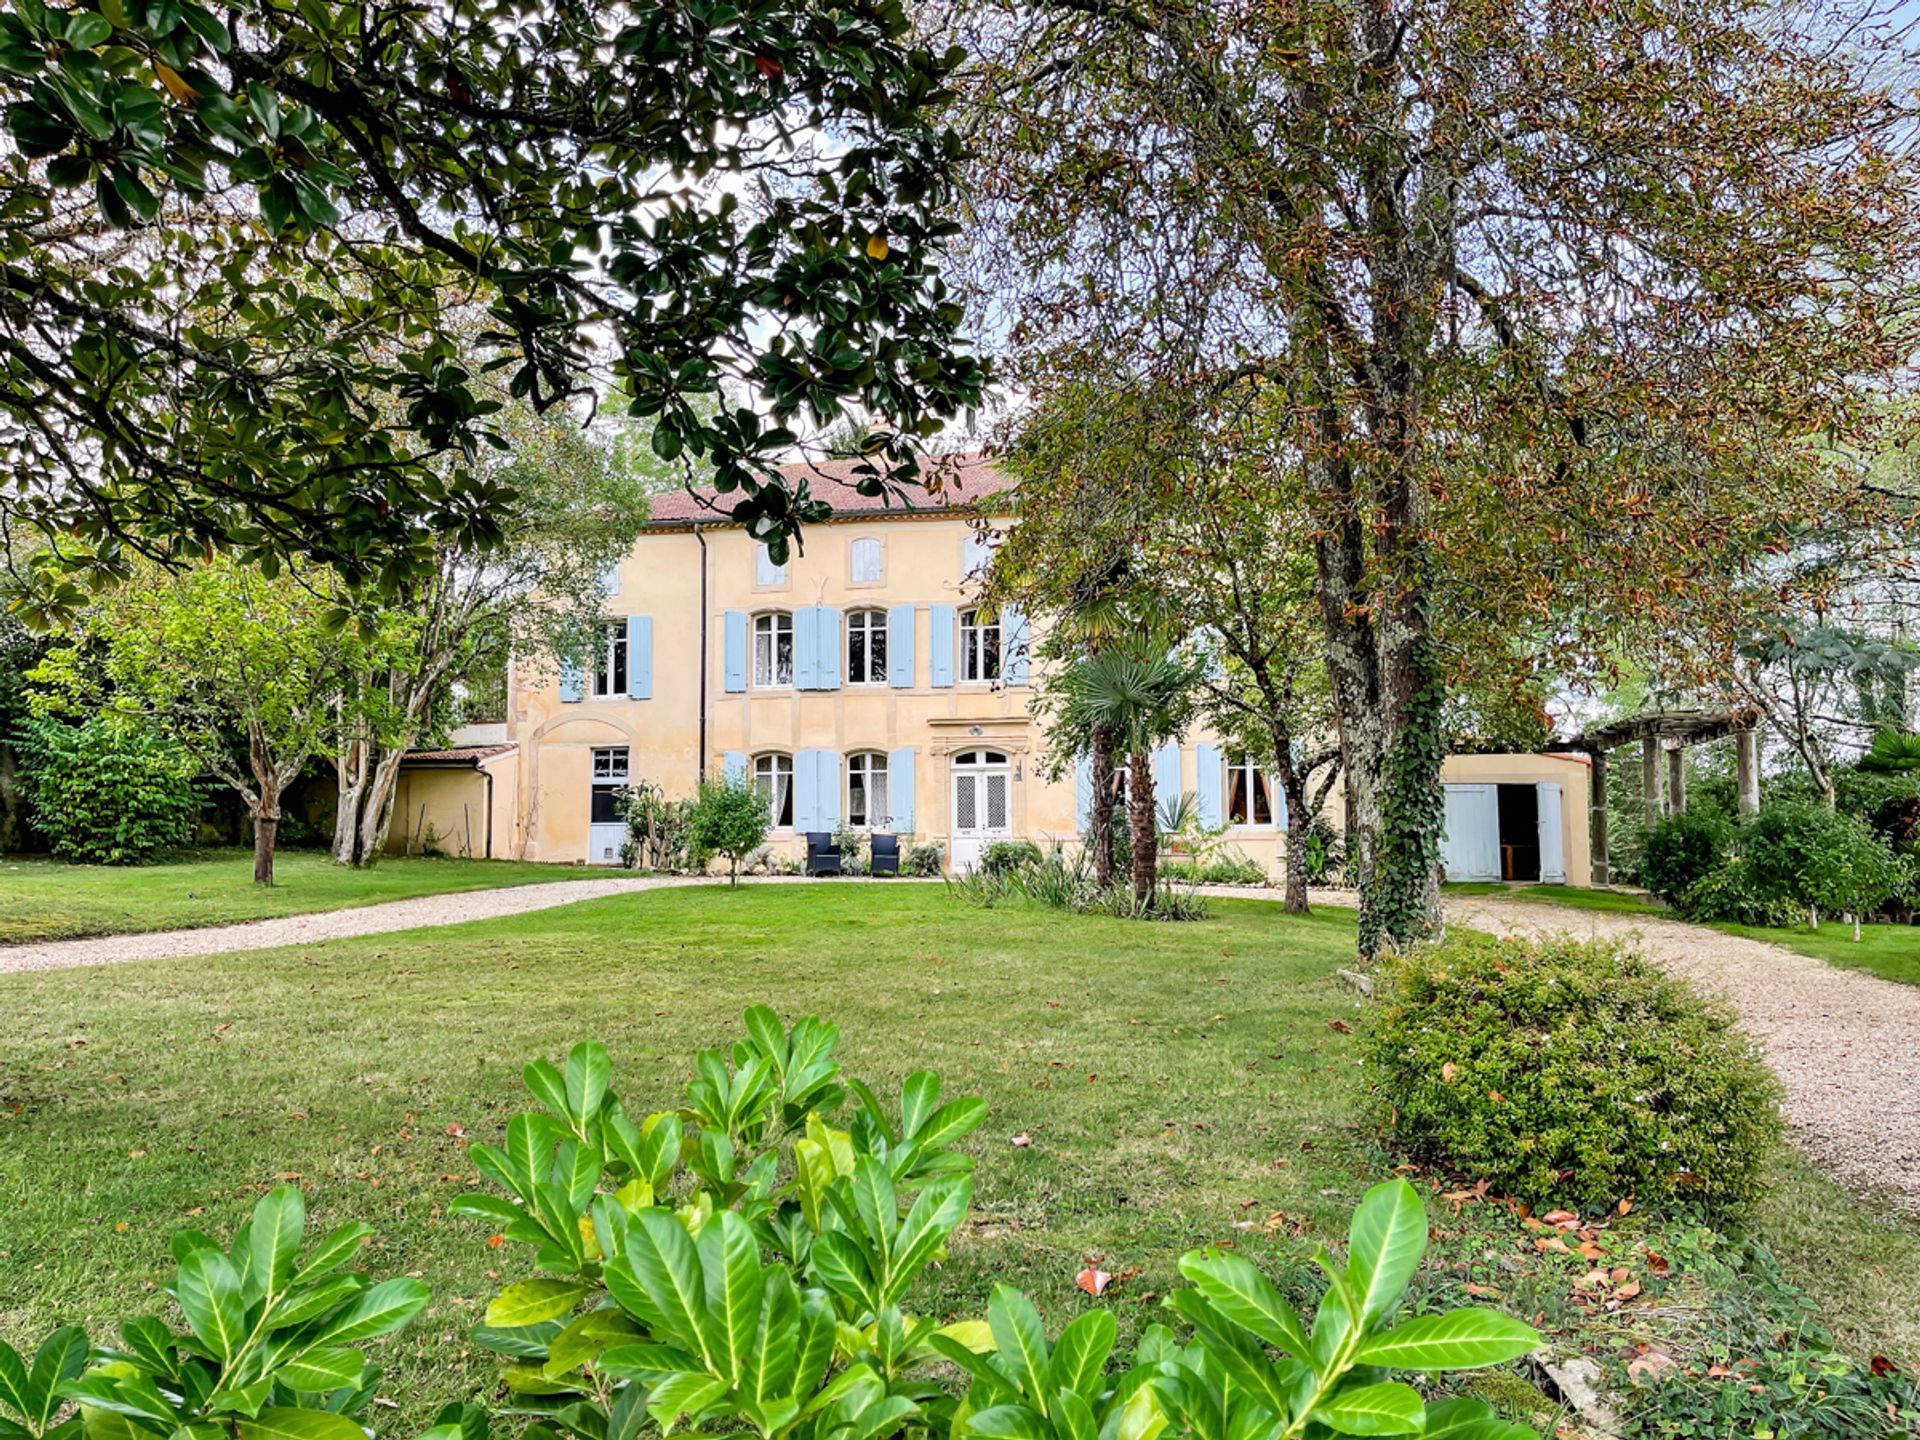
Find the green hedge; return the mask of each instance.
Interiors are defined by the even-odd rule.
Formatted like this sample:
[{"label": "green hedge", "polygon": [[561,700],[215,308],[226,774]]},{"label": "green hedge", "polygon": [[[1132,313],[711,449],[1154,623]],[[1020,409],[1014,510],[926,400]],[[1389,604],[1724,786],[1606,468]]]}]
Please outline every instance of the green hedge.
[{"label": "green hedge", "polygon": [[30,718],[17,736],[22,758],[21,781],[38,829],[46,836],[56,857],[89,863],[126,864],[147,862],[192,840],[201,804],[194,782],[195,766],[180,748],[151,729],[124,717],[99,713],[77,727],[49,718]]}]

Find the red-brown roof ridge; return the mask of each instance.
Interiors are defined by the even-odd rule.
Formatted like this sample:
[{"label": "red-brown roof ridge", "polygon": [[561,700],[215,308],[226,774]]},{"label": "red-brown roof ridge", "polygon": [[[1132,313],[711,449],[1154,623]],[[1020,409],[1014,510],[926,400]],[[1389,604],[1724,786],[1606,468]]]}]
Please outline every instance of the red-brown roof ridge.
[{"label": "red-brown roof ridge", "polygon": [[[922,456],[918,472],[926,489],[908,488],[904,501],[897,492],[866,496],[857,488],[858,480],[874,471],[875,462],[857,459],[834,459],[783,466],[780,473],[791,484],[805,483],[812,498],[829,502],[834,516],[919,514],[931,511],[972,509],[986,498],[1015,487],[1015,479],[980,454]],[[652,498],[649,520],[651,525],[725,524],[740,491],[722,495],[709,486],[665,492]]]}]

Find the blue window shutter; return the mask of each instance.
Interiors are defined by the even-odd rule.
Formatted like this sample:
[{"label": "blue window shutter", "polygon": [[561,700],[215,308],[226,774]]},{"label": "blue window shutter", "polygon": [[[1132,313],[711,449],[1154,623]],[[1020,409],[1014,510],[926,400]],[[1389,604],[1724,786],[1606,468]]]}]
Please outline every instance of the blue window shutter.
[{"label": "blue window shutter", "polygon": [[889,821],[895,833],[911,833],[914,827],[916,750],[912,748],[901,748],[890,751],[889,758],[888,791],[890,814]]},{"label": "blue window shutter", "polygon": [[748,758],[745,752],[730,750],[724,753],[722,773],[723,779],[730,784],[745,784],[748,777]]},{"label": "blue window shutter", "polygon": [[815,628],[816,607],[801,607],[792,613],[794,650],[793,683],[795,689],[807,690],[816,688],[817,660],[817,636]]},{"label": "blue window shutter", "polygon": [[745,612],[729,610],[725,612],[723,624],[724,638],[724,659],[723,674],[724,691],[731,693],[744,692],[747,687],[748,661],[748,618]]},{"label": "blue window shutter", "polygon": [[930,632],[929,679],[932,686],[938,688],[951,688],[954,683],[954,655],[956,640],[956,626],[955,609],[950,605],[935,604],[930,607]]},{"label": "blue window shutter", "polygon": [[1007,684],[1024,685],[1028,683],[1029,669],[1030,629],[1024,611],[1016,606],[1002,606],[1001,615],[1003,641],[1006,657],[1005,676]]},{"label": "blue window shutter", "polygon": [[628,621],[628,643],[629,699],[649,699],[652,695],[651,673],[652,653],[652,625],[650,616],[629,616]]},{"label": "blue window shutter", "polygon": [[831,833],[839,825],[841,810],[841,753],[835,750],[819,749],[814,752],[816,773],[814,803],[817,830]]},{"label": "blue window shutter", "polygon": [[1276,775],[1270,776],[1268,781],[1275,817],[1276,824],[1284,830],[1288,822],[1288,810],[1286,797]]},{"label": "blue window shutter", "polygon": [[1074,779],[1075,785],[1076,825],[1078,832],[1084,835],[1090,831],[1093,805],[1093,770],[1091,756],[1081,755],[1076,762]]},{"label": "blue window shutter", "polygon": [[915,648],[916,606],[909,604],[891,606],[888,613],[888,682],[892,688],[911,688],[915,682]]},{"label": "blue window shutter", "polygon": [[800,832],[816,831],[822,828],[817,822],[818,791],[816,769],[818,751],[807,749],[795,753],[793,767],[794,829]]},{"label": "blue window shutter", "polygon": [[1196,789],[1200,824],[1206,829],[1220,829],[1224,823],[1223,789],[1224,773],[1221,750],[1212,744],[1200,744],[1195,747],[1196,767]]},{"label": "blue window shutter", "polygon": [[1178,745],[1170,742],[1153,751],[1152,769],[1157,807],[1168,798],[1177,801],[1181,793],[1180,762],[1180,750]]},{"label": "blue window shutter", "polygon": [[563,659],[560,664],[558,685],[560,702],[571,703],[581,701],[583,694],[583,670],[579,661]]},{"label": "blue window shutter", "polygon": [[841,625],[841,613],[837,608],[822,606],[815,608],[816,647],[815,652],[815,684],[813,688],[827,690],[840,689]]}]

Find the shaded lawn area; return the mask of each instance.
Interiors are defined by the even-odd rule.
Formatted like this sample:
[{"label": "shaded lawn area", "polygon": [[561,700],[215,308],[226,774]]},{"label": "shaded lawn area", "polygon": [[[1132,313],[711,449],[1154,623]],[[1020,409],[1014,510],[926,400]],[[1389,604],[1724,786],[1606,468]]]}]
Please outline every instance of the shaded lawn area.
[{"label": "shaded lawn area", "polygon": [[[992,1111],[967,1146],[979,1159],[973,1217],[938,1275],[912,1298],[921,1313],[979,1312],[995,1280],[1027,1289],[1056,1329],[1092,1302],[1072,1282],[1088,1260],[1121,1277],[1104,1299],[1128,1334],[1159,1318],[1182,1250],[1228,1242],[1296,1292],[1311,1288],[1311,1246],[1340,1241],[1351,1206],[1388,1165],[1358,1124],[1357,1001],[1332,976],[1353,954],[1350,912],[1288,918],[1269,902],[1216,902],[1212,920],[1163,925],[959,905],[936,887],[819,887],[655,891],[474,925],[229,956],[0,977],[12,1038],[0,1063],[0,1334],[17,1343],[64,1321],[89,1324],[160,1308],[170,1232],[191,1224],[225,1236],[263,1189],[297,1176],[319,1228],[354,1218],[377,1226],[368,1269],[419,1274],[436,1296],[428,1315],[382,1352],[393,1433],[413,1433],[441,1402],[491,1390],[493,1362],[464,1338],[499,1285],[532,1273],[530,1252],[489,1248],[484,1224],[445,1218],[447,1201],[477,1186],[465,1140],[495,1140],[526,1100],[517,1075],[525,1059],[599,1037],[613,1050],[616,1087],[635,1113],[676,1103],[698,1049],[734,1040],[745,1005],[766,1000],[788,1020],[814,1012],[840,1025],[842,1063],[892,1098],[906,1073],[932,1067],[951,1093],[982,1094]],[[1761,1230],[1783,1255],[1801,1255],[1847,1340],[1883,1353],[1920,1353],[1920,1325],[1907,1280],[1920,1264],[1920,1237],[1873,1217],[1791,1166]],[[1497,1278],[1510,1309],[1585,1325],[1566,1300],[1586,1260],[1543,1256],[1496,1206],[1434,1207],[1443,1247],[1458,1262],[1432,1266],[1420,1283],[1426,1298],[1468,1304],[1468,1278]]]},{"label": "shaded lawn area", "polygon": [[1662,916],[1671,915],[1666,906],[1638,895],[1617,891],[1585,888],[1554,884],[1510,885],[1494,882],[1462,882],[1443,885],[1444,895],[1487,896],[1526,902],[1553,904],[1577,909]]},{"label": "shaded lawn area", "polygon": [[334,864],[323,851],[281,851],[276,857],[274,887],[253,885],[251,850],[221,849],[148,866],[79,865],[41,858],[0,857],[0,944],[196,927],[352,907],[419,896],[622,873],[601,869],[506,861],[387,857],[370,871],[356,871]]}]

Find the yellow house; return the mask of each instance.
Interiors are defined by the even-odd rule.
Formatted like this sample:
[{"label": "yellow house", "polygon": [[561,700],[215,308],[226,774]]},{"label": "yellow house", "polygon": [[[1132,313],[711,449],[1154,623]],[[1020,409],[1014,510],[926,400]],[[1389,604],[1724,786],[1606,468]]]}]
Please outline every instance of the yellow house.
[{"label": "yellow house", "polygon": [[[510,676],[508,721],[491,745],[439,753],[433,775],[410,776],[395,830],[466,836],[482,812],[494,823],[488,854],[558,862],[617,863],[624,834],[613,805],[627,785],[650,780],[671,796],[690,795],[702,773],[747,776],[768,799],[774,851],[797,858],[807,832],[850,826],[940,842],[952,868],[968,868],[994,838],[1077,843],[1089,802],[1085,762],[1055,771],[1042,724],[1031,714],[1035,676],[1028,621],[1010,608],[997,614],[976,602],[994,527],[1010,523],[1011,481],[981,459],[945,460],[928,491],[907,508],[858,493],[847,461],[804,467],[813,494],[833,505],[832,518],[805,531],[804,550],[781,567],[727,515],[727,496],[675,493],[656,498],[648,527],[608,581],[606,642],[583,673],[522,661]],[[1586,767],[1555,756],[1472,756],[1449,761],[1450,853],[1466,878],[1484,878],[1489,852],[1510,871],[1586,883]],[[1230,846],[1277,874],[1285,823],[1279,788],[1201,729],[1153,756],[1159,793],[1193,792],[1204,825],[1224,828]]]}]

